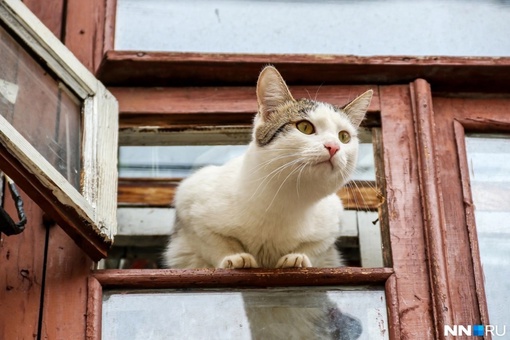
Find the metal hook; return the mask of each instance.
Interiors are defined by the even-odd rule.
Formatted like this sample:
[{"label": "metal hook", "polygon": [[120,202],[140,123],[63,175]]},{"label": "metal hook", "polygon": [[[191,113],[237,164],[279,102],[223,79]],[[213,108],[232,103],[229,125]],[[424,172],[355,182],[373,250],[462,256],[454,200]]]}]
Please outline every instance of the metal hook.
[{"label": "metal hook", "polygon": [[[0,204],[0,232],[6,234],[7,236],[19,234],[25,229],[25,224],[27,223],[27,219],[24,211],[23,202],[21,196],[18,191],[13,180],[8,177],[7,175],[3,174],[8,184],[11,194],[11,196],[15,204],[17,211],[19,222],[16,224],[3,208],[2,204]],[[0,188],[1,188],[3,192],[3,184]]]}]

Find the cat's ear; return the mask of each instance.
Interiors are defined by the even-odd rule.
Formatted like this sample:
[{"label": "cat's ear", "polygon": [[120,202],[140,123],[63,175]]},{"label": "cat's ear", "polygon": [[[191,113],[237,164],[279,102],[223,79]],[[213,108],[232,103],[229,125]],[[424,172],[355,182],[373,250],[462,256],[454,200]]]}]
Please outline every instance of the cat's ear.
[{"label": "cat's ear", "polygon": [[347,114],[354,126],[358,127],[363,119],[367,111],[371,101],[373,94],[373,90],[369,90],[364,93],[343,107],[342,110]]},{"label": "cat's ear", "polygon": [[294,100],[285,82],[279,72],[272,66],[266,66],[260,74],[257,83],[257,91],[256,89],[259,111],[263,116],[264,119],[268,117],[278,106],[286,102]]}]

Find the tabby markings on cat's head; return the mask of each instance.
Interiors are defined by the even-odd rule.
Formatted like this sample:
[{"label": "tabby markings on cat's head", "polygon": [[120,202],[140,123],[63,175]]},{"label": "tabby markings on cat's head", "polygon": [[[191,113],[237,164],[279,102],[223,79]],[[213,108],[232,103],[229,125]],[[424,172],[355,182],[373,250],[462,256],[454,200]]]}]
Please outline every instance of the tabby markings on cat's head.
[{"label": "tabby markings on cat's head", "polygon": [[255,132],[255,137],[258,145],[262,147],[272,142],[275,138],[281,134],[296,128],[295,124],[303,120],[308,120],[310,118],[308,113],[312,111],[316,108],[318,103],[314,101],[306,99],[301,99],[297,101],[289,101],[277,108],[278,112],[268,115],[264,123],[257,126]]}]

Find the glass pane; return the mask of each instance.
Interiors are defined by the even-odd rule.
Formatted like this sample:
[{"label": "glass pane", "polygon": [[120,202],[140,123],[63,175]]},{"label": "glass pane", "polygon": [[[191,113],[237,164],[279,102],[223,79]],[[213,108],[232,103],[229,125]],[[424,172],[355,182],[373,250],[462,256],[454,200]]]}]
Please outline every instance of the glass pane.
[{"label": "glass pane", "polygon": [[[124,146],[120,147],[119,156],[119,177],[128,178],[144,178],[148,177],[161,178],[183,178],[188,176],[198,169],[208,165],[221,165],[234,158],[243,154],[248,145],[218,145],[214,146],[202,145],[194,145],[192,146]],[[373,148],[371,143],[361,143],[356,170],[351,180],[375,181],[375,172],[373,152]]]},{"label": "glass pane", "polygon": [[383,1],[281,0],[277,1],[237,0],[208,1],[204,0],[181,1],[177,0],[117,0],[115,50],[171,51],[178,52],[342,54],[365,55],[432,55],[465,56],[510,56],[510,41],[507,37],[510,30],[510,6],[508,2],[492,0],[467,2],[459,0],[429,0],[411,1],[397,0]]},{"label": "glass pane", "polygon": [[81,159],[80,155],[81,141],[81,106],[77,98],[68,91],[63,84],[55,80],[50,74],[34,61],[30,55],[0,27],[0,114],[7,119],[28,142],[43,156],[76,188],[80,188]]},{"label": "glass pane", "polygon": [[231,291],[197,291],[173,290],[148,292],[144,291],[129,292],[121,291],[106,291],[103,296],[102,323],[102,336],[103,340],[126,339],[222,339],[320,339],[325,338],[346,339],[388,339],[388,331],[384,290],[343,290],[331,288],[307,288],[298,289],[278,289]]},{"label": "glass pane", "polygon": [[119,162],[119,177],[137,177],[142,178],[146,177],[167,178],[183,178],[188,176],[196,170],[207,165],[221,165],[227,162],[227,161],[240,155],[246,150],[247,145],[220,145],[216,146],[198,145],[192,146],[126,146],[120,147]]},{"label": "glass pane", "polygon": [[[383,267],[380,225],[374,203],[375,195],[375,164],[371,130],[363,127],[360,131],[360,143],[357,167],[344,193],[350,196],[344,200],[344,205],[347,209],[343,214],[342,233],[336,244],[347,266]],[[161,254],[168,241],[168,237],[174,231],[175,209],[168,207],[134,204],[120,205],[117,213],[119,225],[115,244],[107,261],[102,264],[106,268],[157,268],[161,266]],[[121,146],[119,153],[119,174],[121,178],[132,180],[132,185],[136,187],[137,179],[154,178],[170,182],[169,178],[178,179],[191,175],[196,169],[209,165],[221,165],[245,152],[247,145],[174,145],[172,146]],[[147,196],[162,195],[162,191],[157,192],[147,187],[142,187]],[[198,135],[195,142],[200,143],[201,139]],[[360,211],[368,208],[374,211]],[[250,140],[248,136],[243,140]]]},{"label": "glass pane", "polygon": [[510,318],[510,298],[508,294],[510,290],[510,223],[510,167],[510,135],[505,136],[471,135],[466,138],[468,162],[470,171],[471,188],[475,207],[475,218],[481,258],[484,274],[484,282],[491,325],[505,325]]}]

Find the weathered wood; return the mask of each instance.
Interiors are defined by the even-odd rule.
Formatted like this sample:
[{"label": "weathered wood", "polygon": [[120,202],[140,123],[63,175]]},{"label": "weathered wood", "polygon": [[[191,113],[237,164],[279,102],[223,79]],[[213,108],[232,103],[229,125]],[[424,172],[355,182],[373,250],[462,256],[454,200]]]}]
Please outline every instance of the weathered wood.
[{"label": "weathered wood", "polygon": [[44,299],[41,323],[41,339],[83,339],[85,331],[88,295],[87,290],[87,279],[92,267],[92,262],[89,256],[73,242],[61,227],[55,226],[50,227],[49,232],[45,280]]},{"label": "weathered wood", "polygon": [[[173,202],[175,191],[180,181],[179,179],[120,179],[118,187],[118,201],[119,205],[133,205],[142,206],[165,207],[173,206]],[[362,210],[377,210],[383,200],[374,184],[364,181],[358,182],[351,182],[337,193],[342,200],[345,209]]]},{"label": "weathered wood", "polygon": [[138,205],[143,206],[166,207],[172,207],[175,190],[180,183],[180,179],[134,179],[130,180],[120,178],[118,186],[118,205]]},{"label": "weathered wood", "polygon": [[430,85],[424,79],[419,79],[411,84],[411,91],[412,109],[415,128],[419,179],[424,220],[424,229],[428,254],[433,308],[436,327],[435,332],[436,339],[446,339],[443,331],[445,325],[454,325],[448,287],[448,280],[444,242],[444,235],[446,227],[444,205],[437,161],[435,124]]},{"label": "weathered wood", "polygon": [[[9,27],[15,37],[38,57],[37,61],[54,72],[54,76],[84,100],[84,123],[83,130],[85,142],[83,146],[84,159],[83,176],[83,192],[85,198],[53,167],[8,123],[4,117],[0,117],[2,159],[9,163],[7,172],[22,185],[30,185],[24,187],[28,193],[42,200],[39,204],[46,206],[49,213],[60,214],[54,217],[70,234],[80,244],[92,252],[91,256],[95,258],[103,257],[112,240],[111,235],[115,230],[115,211],[116,147],[118,128],[117,106],[114,99],[84,66],[74,56],[19,0],[5,0],[0,3],[0,18],[3,24]],[[99,235],[93,237],[94,231]]]},{"label": "weathered wood", "polygon": [[[0,59],[2,63],[0,92],[9,99],[0,101],[0,113],[27,140],[77,189],[80,184],[80,174],[72,170],[81,170],[80,157],[72,157],[78,153],[81,143],[79,136],[81,119],[80,115],[81,111],[75,96],[66,91],[58,81],[48,74],[48,70],[43,68],[7,31],[0,27]],[[27,122],[38,122],[33,124]]]},{"label": "weathered wood", "polygon": [[48,177],[44,182],[26,167],[26,164],[22,164],[17,156],[13,154],[0,143],[0,164],[2,164],[2,169],[7,174],[24,190],[29,190],[31,198],[64,229],[75,242],[90,255],[93,259],[98,260],[105,257],[111,244],[107,242],[97,233],[93,232],[94,226],[89,220],[83,218],[88,217],[69,201],[64,201],[69,204],[58,204],[60,197],[53,191],[54,185],[48,185]]},{"label": "weathered wood", "polygon": [[193,269],[175,270],[169,269],[147,270],[102,270],[96,271],[92,274],[101,284],[105,288],[111,289],[116,288],[128,289],[139,288],[155,289],[170,288],[210,288],[229,287],[242,288],[265,287],[306,286],[361,285],[383,285],[393,273],[392,268],[373,268],[341,267],[339,268],[306,268],[284,269],[257,269],[239,270],[217,269]]},{"label": "weathered wood", "polygon": [[64,43],[90,72],[95,73],[99,65],[105,51],[105,35],[110,35],[112,27],[113,21],[106,22],[106,12],[112,10],[111,5],[107,8],[107,4],[108,0],[90,0],[86,1],[76,0],[66,0],[67,12],[66,14]]},{"label": "weathered wood", "polygon": [[383,199],[380,194],[374,183],[363,181],[358,182],[354,181],[349,183],[338,191],[337,194],[341,199],[345,209],[354,210],[363,210],[376,211],[382,203]]},{"label": "weathered wood", "polygon": [[63,29],[62,24],[64,22],[64,0],[47,0],[43,1],[37,0],[23,0],[23,2],[44,24],[57,38],[62,39],[62,33]]},{"label": "weathered wood", "polygon": [[[28,222],[22,234],[10,237],[1,234],[0,249],[0,286],[0,302],[2,313],[0,320],[0,339],[23,339],[44,338],[45,331],[40,319],[44,303],[41,292],[44,285],[45,250],[49,232],[43,225],[43,210],[21,190],[24,203],[24,207]],[[25,0],[24,2],[51,30],[55,35],[60,36],[63,13],[63,0],[40,1],[36,0]],[[16,211],[10,198],[6,198],[6,209],[11,216],[16,216]],[[56,329],[63,326],[62,319],[71,320],[67,319],[67,315],[63,315],[52,327]],[[81,338],[81,336],[63,336],[59,338]],[[32,94],[32,100],[39,94],[35,90]],[[0,168],[4,168],[7,164],[0,161]],[[67,300],[63,304],[75,305]],[[82,327],[75,323],[74,327]],[[40,121],[41,125],[48,122]],[[16,67],[10,69],[16,72]]]},{"label": "weathered wood", "polygon": [[[25,229],[21,234],[8,237],[0,233],[0,307],[1,311],[0,322],[0,339],[33,339],[38,335],[39,315],[41,304],[41,292],[43,284],[44,257],[46,235],[46,231],[42,224],[43,211],[20,189],[20,193],[23,199],[27,222]],[[5,194],[4,207],[8,214],[16,220],[17,216],[16,208],[8,192]],[[0,169],[4,170],[4,163],[0,161]]]},{"label": "weathered wood", "polygon": [[[479,324],[488,319],[487,315],[486,299],[482,288],[483,274],[477,249],[473,217],[468,207],[472,203],[470,195],[467,195],[468,187],[466,175],[468,171],[465,153],[459,140],[460,134],[458,122],[468,132],[497,132],[510,131],[510,118],[508,114],[508,108],[510,104],[510,98],[446,98],[436,97],[434,101],[434,107],[436,127],[436,143],[440,165],[441,187],[446,215],[445,243],[450,295],[454,319],[454,324]],[[457,126],[457,137],[455,133],[455,126]]]},{"label": "weathered wood", "polygon": [[392,267],[392,260],[391,245],[390,232],[388,218],[388,206],[386,201],[387,193],[387,186],[384,165],[384,152],[381,128],[373,128],[372,133],[374,153],[374,159],[376,178],[376,185],[380,199],[380,203],[378,208],[379,216],[379,220],[381,235],[383,263],[385,267]]},{"label": "weathered wood", "polygon": [[387,308],[388,318],[389,339],[394,340],[402,339],[400,329],[399,306],[399,302],[397,284],[397,279],[395,273],[387,279],[385,286],[385,295]]},{"label": "weathered wood", "polygon": [[98,280],[95,277],[91,276],[88,279],[88,283],[87,287],[88,293],[87,308],[86,329],[85,338],[88,340],[101,340],[102,314],[102,287]]},{"label": "weathered wood", "polygon": [[107,51],[97,74],[100,80],[110,86],[205,86],[228,85],[251,85],[255,83],[258,75],[264,65],[274,64],[290,85],[303,84],[383,84],[408,83],[417,78],[425,78],[431,83],[435,91],[447,91],[504,92],[510,79],[510,58],[417,57],[397,56],[374,56],[370,57],[323,55],[275,55],[179,53],[119,51]]},{"label": "weathered wood", "polygon": [[106,90],[102,84],[98,84],[94,97],[87,98],[83,106],[83,136],[82,159],[83,164],[81,188],[81,193],[85,199],[94,209],[94,214],[96,229],[106,240],[112,241],[116,232],[117,225],[116,218],[116,212],[117,206],[116,195],[118,176],[117,167],[118,159],[118,106],[114,97]]},{"label": "weathered wood", "polygon": [[38,19],[21,1],[15,0],[3,0],[0,4],[0,18],[5,25],[9,27],[20,40],[42,60],[45,66],[53,71],[58,78],[59,78],[81,98],[84,99],[88,96],[96,94],[98,81],[58,39]]},{"label": "weathered wood", "polygon": [[[257,110],[257,101],[254,87],[210,87],[200,88],[196,87],[160,88],[155,87],[139,88],[108,87],[119,102],[120,116],[120,127],[125,128],[145,126],[156,126],[162,128],[181,125],[213,125],[217,124],[240,125],[250,125]],[[367,126],[378,125],[378,111],[380,110],[377,87],[373,85],[363,86],[296,86],[290,88],[295,98],[311,98],[341,106],[352,100],[358,95],[369,89],[374,89],[374,97],[369,108],[369,112],[362,125]],[[251,85],[256,84],[255,80]]]},{"label": "weathered wood", "polygon": [[94,66],[95,64],[95,71],[99,67],[104,53],[114,49],[116,22],[117,4],[117,0],[103,0],[107,3],[105,4],[104,25],[104,40],[102,50],[98,51],[100,55],[95,55]]},{"label": "weathered wood", "polygon": [[454,121],[454,132],[456,145],[458,153],[460,175],[462,187],[462,193],[464,202],[466,223],[469,235],[470,245],[472,257],[475,283],[480,317],[481,324],[487,325],[490,324],[484,284],[484,280],[483,269],[481,261],[475,219],[475,209],[471,191],[469,171],[466,146],[465,141],[465,134],[464,127],[458,121]]},{"label": "weathered wood", "polygon": [[[228,125],[200,126],[195,123],[194,125],[186,126],[160,127],[162,126],[143,126],[127,128],[121,128],[119,135],[119,145],[124,146],[143,146],[186,145],[247,145],[251,140],[252,126],[247,124],[234,126]],[[167,124],[157,118],[155,122],[148,119],[146,123]],[[214,115],[207,115],[211,117]]]},{"label": "weathered wood", "polygon": [[397,281],[398,295],[398,302],[401,339],[434,339],[435,329],[432,311],[426,251],[423,233],[423,220],[418,182],[418,169],[414,128],[412,116],[409,86],[380,86],[382,132],[384,163],[384,174],[387,185],[386,192],[386,200],[392,250],[392,261]]}]

